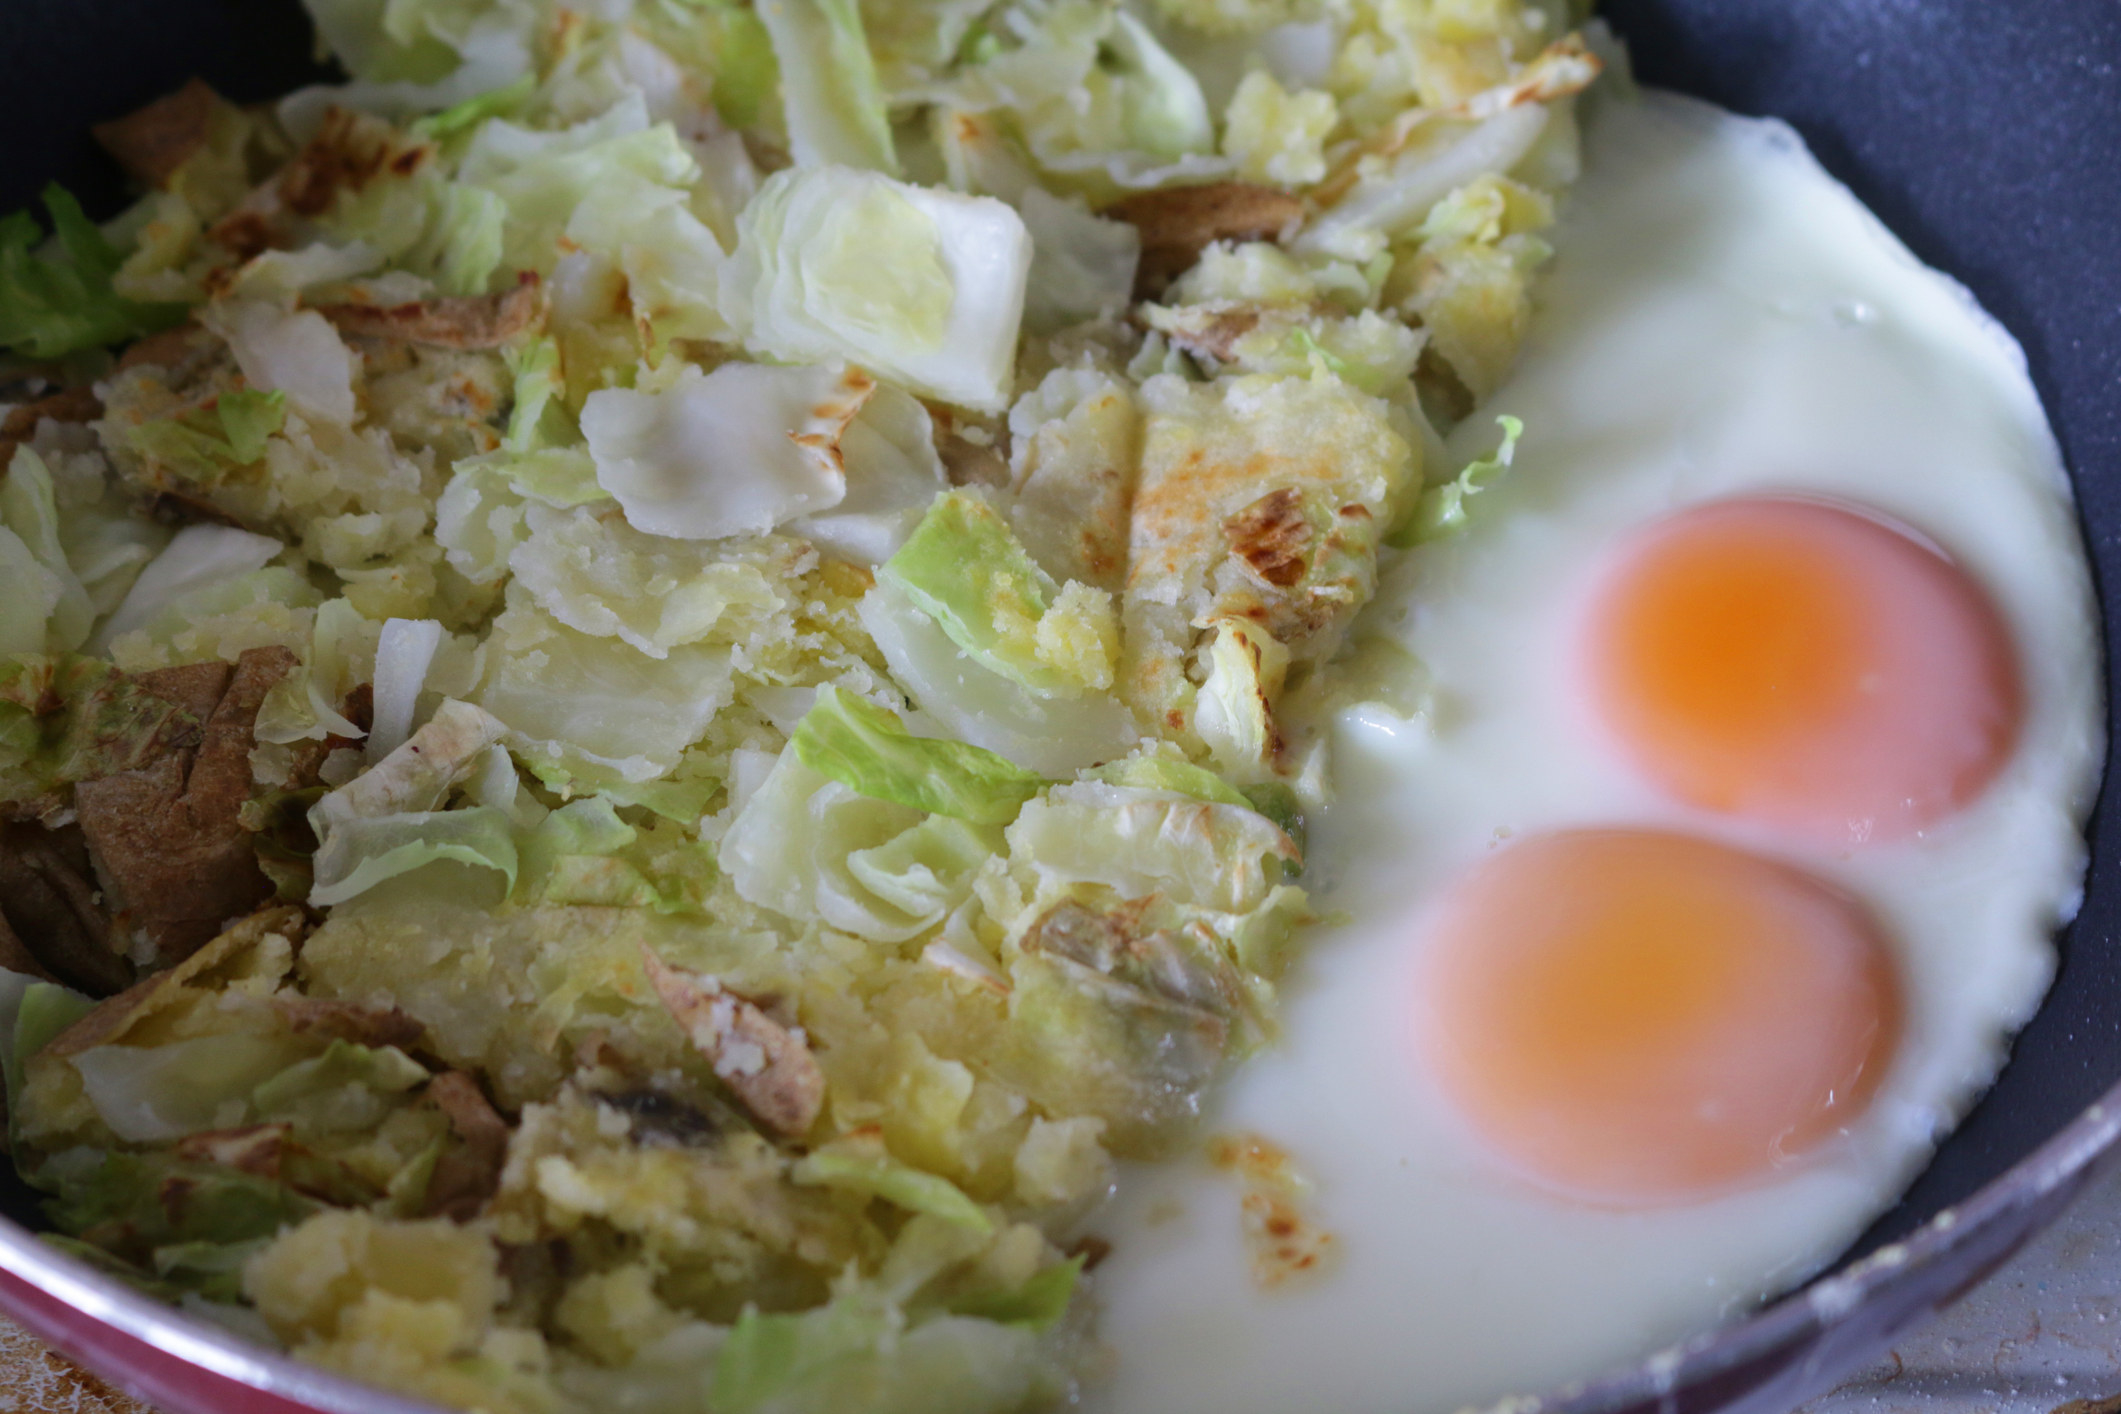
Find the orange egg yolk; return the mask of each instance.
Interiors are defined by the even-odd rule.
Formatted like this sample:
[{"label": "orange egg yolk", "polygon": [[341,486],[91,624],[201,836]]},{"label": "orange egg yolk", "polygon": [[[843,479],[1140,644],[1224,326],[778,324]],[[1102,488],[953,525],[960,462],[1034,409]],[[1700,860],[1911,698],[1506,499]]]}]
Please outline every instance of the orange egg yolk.
[{"label": "orange egg yolk", "polygon": [[1446,894],[1427,932],[1416,993],[1420,1050],[1454,1106],[1493,1149],[1537,1183],[1594,1201],[1633,1205],[1683,1201],[1763,1177],[1834,1135],[1865,1109],[1896,1044],[1901,1014],[1897,974],[1873,922],[1854,900],[1787,866],[1695,838],[1647,831],[1585,830],[1532,837],[1490,858]]},{"label": "orange egg yolk", "polygon": [[1669,517],[1634,539],[1593,594],[1581,648],[1592,707],[1637,766],[1672,795],[1690,803],[1845,844],[1895,838],[1922,829],[1975,797],[2008,759],[2022,719],[2022,694],[2015,653],[2001,618],[1980,587],[1942,553],[1908,531],[1852,509],[1794,498],[1752,498],[1712,503]]}]

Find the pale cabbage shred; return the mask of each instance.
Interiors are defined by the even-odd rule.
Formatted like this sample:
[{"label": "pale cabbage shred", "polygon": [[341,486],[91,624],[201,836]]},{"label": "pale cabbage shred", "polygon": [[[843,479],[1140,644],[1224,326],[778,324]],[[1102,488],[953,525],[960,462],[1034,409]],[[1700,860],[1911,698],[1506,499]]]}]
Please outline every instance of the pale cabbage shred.
[{"label": "pale cabbage shred", "polygon": [[[327,916],[296,952],[286,929],[226,934],[89,1049],[24,1057],[86,1005],[60,989],[0,976],[18,1161],[57,1196],[57,1221],[157,1290],[322,1365],[438,1401],[496,1412],[1009,1409],[1056,1397],[1090,1328],[1066,1244],[1109,1187],[1111,1157],[1169,1150],[1219,1066],[1271,1031],[1274,975],[1305,910],[1288,810],[1323,799],[1322,720],[1353,702],[1405,713],[1420,667],[1345,641],[1386,541],[1448,532],[1508,452],[1454,480],[1433,426],[1466,415],[1515,355],[1555,198],[1576,170],[1571,93],[1590,77],[1560,0],[636,0],[561,11],[551,0],[306,0],[355,82],[260,115],[220,109],[204,147],[112,231],[129,245],[120,294],[196,304],[203,335],[108,376],[97,434],[46,422],[0,484],[0,651],[100,654],[128,673],[281,645],[301,662],[265,701],[252,760],[262,806],[309,801],[321,851],[275,880]],[[769,1009],[815,1058],[825,1099],[808,1134],[774,1134],[716,1079],[644,978],[643,950]],[[1313,213],[1290,241],[1214,246],[1155,303],[1128,307],[1138,236],[1094,209],[1120,196],[1215,179],[1295,190]],[[319,309],[501,294],[537,276],[536,314],[493,348],[452,349],[346,332]],[[467,1146],[427,1087],[440,1067],[471,1073],[515,1127],[490,1201],[434,1217],[435,1186]],[[276,1003],[297,996],[399,1007],[426,1028],[417,1056],[296,1030]],[[307,1178],[216,1168],[185,1135],[289,1123]],[[372,174],[290,211],[268,179],[308,142]],[[226,1200],[178,1221],[142,1209],[172,1165]],[[146,488],[240,526],[161,530],[127,507]],[[0,782],[37,765],[20,706],[0,705]],[[258,219],[273,248],[241,267],[210,231]],[[364,753],[348,696],[367,686],[380,735]]]}]

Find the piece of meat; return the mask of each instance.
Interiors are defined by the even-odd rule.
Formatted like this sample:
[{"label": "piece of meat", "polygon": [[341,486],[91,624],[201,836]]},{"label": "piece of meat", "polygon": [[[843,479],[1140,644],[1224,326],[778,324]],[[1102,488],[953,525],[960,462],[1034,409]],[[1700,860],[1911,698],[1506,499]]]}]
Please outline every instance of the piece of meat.
[{"label": "piece of meat", "polygon": [[65,388],[11,408],[0,422],[0,474],[4,474],[18,447],[32,439],[39,424],[47,419],[63,423],[81,423],[90,421],[102,415],[102,404],[91,386]]},{"label": "piece of meat", "polygon": [[270,1005],[297,1035],[314,1035],[373,1048],[392,1047],[407,1051],[421,1044],[427,1034],[424,1024],[401,1009],[332,999],[301,997],[275,997]]},{"label": "piece of meat", "polygon": [[195,77],[179,89],[123,117],[93,126],[91,131],[96,140],[128,174],[151,187],[164,187],[183,163],[207,144],[216,113],[229,105],[208,85]]},{"label": "piece of meat", "polygon": [[1137,227],[1142,245],[1134,292],[1137,299],[1154,299],[1200,258],[1207,246],[1219,241],[1275,240],[1301,220],[1306,210],[1300,198],[1281,190],[1237,181],[1138,192],[1105,208],[1102,214]]},{"label": "piece of meat", "polygon": [[649,979],[667,1010],[718,1077],[756,1118],[785,1137],[807,1134],[822,1109],[826,1081],[800,1029],[781,1025],[754,1003],[724,988],[717,978],[671,969],[651,949],[643,948],[643,961]]},{"label": "piece of meat", "polygon": [[344,335],[404,342],[457,350],[493,349],[507,344],[536,323],[542,310],[538,277],[525,271],[514,288],[498,295],[447,297],[391,306],[347,302],[316,307]]},{"label": "piece of meat", "polygon": [[[0,823],[0,933],[15,943],[13,950],[0,945],[0,965],[46,977],[97,997],[120,992],[133,981],[133,968],[111,948],[111,923],[95,896],[92,865],[79,829],[49,830],[30,822]],[[19,966],[21,956],[33,960],[30,967]]]},{"label": "piece of meat", "polygon": [[257,864],[250,833],[242,827],[239,813],[253,791],[249,756],[256,716],[267,692],[298,663],[291,651],[277,647],[248,650],[233,669],[220,663],[187,665],[138,676],[139,685],[192,711],[204,724],[195,749],[168,749],[140,767],[76,785],[75,807],[117,926],[142,933],[163,962],[179,960],[219,933],[226,920],[246,913],[271,895],[272,885]]},{"label": "piece of meat", "polygon": [[0,967],[8,971],[31,976],[46,982],[56,982],[57,978],[37,960],[35,956],[12,930],[4,911],[0,911]]},{"label": "piece of meat", "polygon": [[436,1077],[428,1086],[427,1094],[447,1118],[460,1144],[438,1158],[426,1194],[426,1213],[462,1223],[474,1220],[497,1192],[512,1132],[471,1075],[453,1070]]},{"label": "piece of meat", "polygon": [[1234,360],[1237,342],[1261,326],[1263,312],[1258,306],[1224,305],[1186,308],[1171,311],[1171,317],[1160,320],[1155,326],[1172,346],[1196,357],[1228,362]]},{"label": "piece of meat", "polygon": [[178,370],[194,357],[208,349],[212,338],[199,325],[187,323],[146,336],[129,345],[119,357],[117,366],[120,371],[143,365],[153,365]]}]

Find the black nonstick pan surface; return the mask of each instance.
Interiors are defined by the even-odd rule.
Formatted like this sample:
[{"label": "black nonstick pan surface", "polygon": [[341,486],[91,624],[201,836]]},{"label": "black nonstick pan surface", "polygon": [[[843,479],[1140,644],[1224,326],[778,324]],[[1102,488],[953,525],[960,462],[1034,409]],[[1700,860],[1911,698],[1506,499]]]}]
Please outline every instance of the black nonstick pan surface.
[{"label": "black nonstick pan surface", "polygon": [[[1630,44],[1641,80],[1792,122],[1831,173],[1846,182],[1924,260],[1957,277],[2022,343],[2074,479],[2114,660],[2114,594],[2121,594],[2121,0],[1609,0],[1600,11]],[[2047,1004],[2021,1035],[2003,1076],[1906,1195],[1827,1277],[1791,1298],[1666,1358],[1549,1400],[1569,1414],[1624,1410],[1783,1410],[1875,1353],[1894,1328],[1963,1289],[2054,1214],[2093,1170],[2114,1157],[2121,1113],[2121,784],[2108,777],[2091,824],[2092,865],[2083,912],[2061,940],[2061,969]],[[199,74],[237,100],[262,99],[317,76],[307,24],[294,0],[0,0],[0,213],[28,204],[46,181],[57,178],[107,214],[124,196],[117,173],[89,142],[88,124],[126,112]],[[35,1210],[10,1177],[0,1188],[0,1213],[29,1221]]]}]

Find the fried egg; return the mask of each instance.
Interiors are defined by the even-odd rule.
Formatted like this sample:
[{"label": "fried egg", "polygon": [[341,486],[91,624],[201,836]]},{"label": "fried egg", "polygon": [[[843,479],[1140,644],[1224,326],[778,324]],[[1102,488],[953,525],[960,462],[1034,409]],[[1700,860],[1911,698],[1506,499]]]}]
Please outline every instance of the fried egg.
[{"label": "fried egg", "polygon": [[[1445,1411],[1594,1375],[1731,1317],[1823,1267],[1894,1199],[1997,1070],[2053,975],[2052,931],[2076,910],[2101,743],[2094,604],[2067,481],[2018,348],[1955,283],[1923,267],[1777,123],[1739,119],[1692,101],[1652,94],[1593,115],[1584,177],[1555,242],[1560,253],[1518,372],[1451,445],[1466,460],[1495,446],[1491,412],[1521,418],[1526,432],[1510,475],[1476,497],[1470,530],[1391,564],[1356,636],[1392,640],[1427,666],[1432,707],[1411,719],[1355,708],[1331,729],[1337,797],[1313,825],[1314,886],[1331,917],[1286,985],[1285,1034],[1237,1075],[1205,1127],[1291,1169],[1266,1189],[1203,1156],[1132,1172],[1092,1229],[1112,1245],[1096,1276],[1106,1360],[1087,1407],[1130,1414]],[[1271,1283],[1253,1263],[1262,1238],[1296,1262]]]}]

